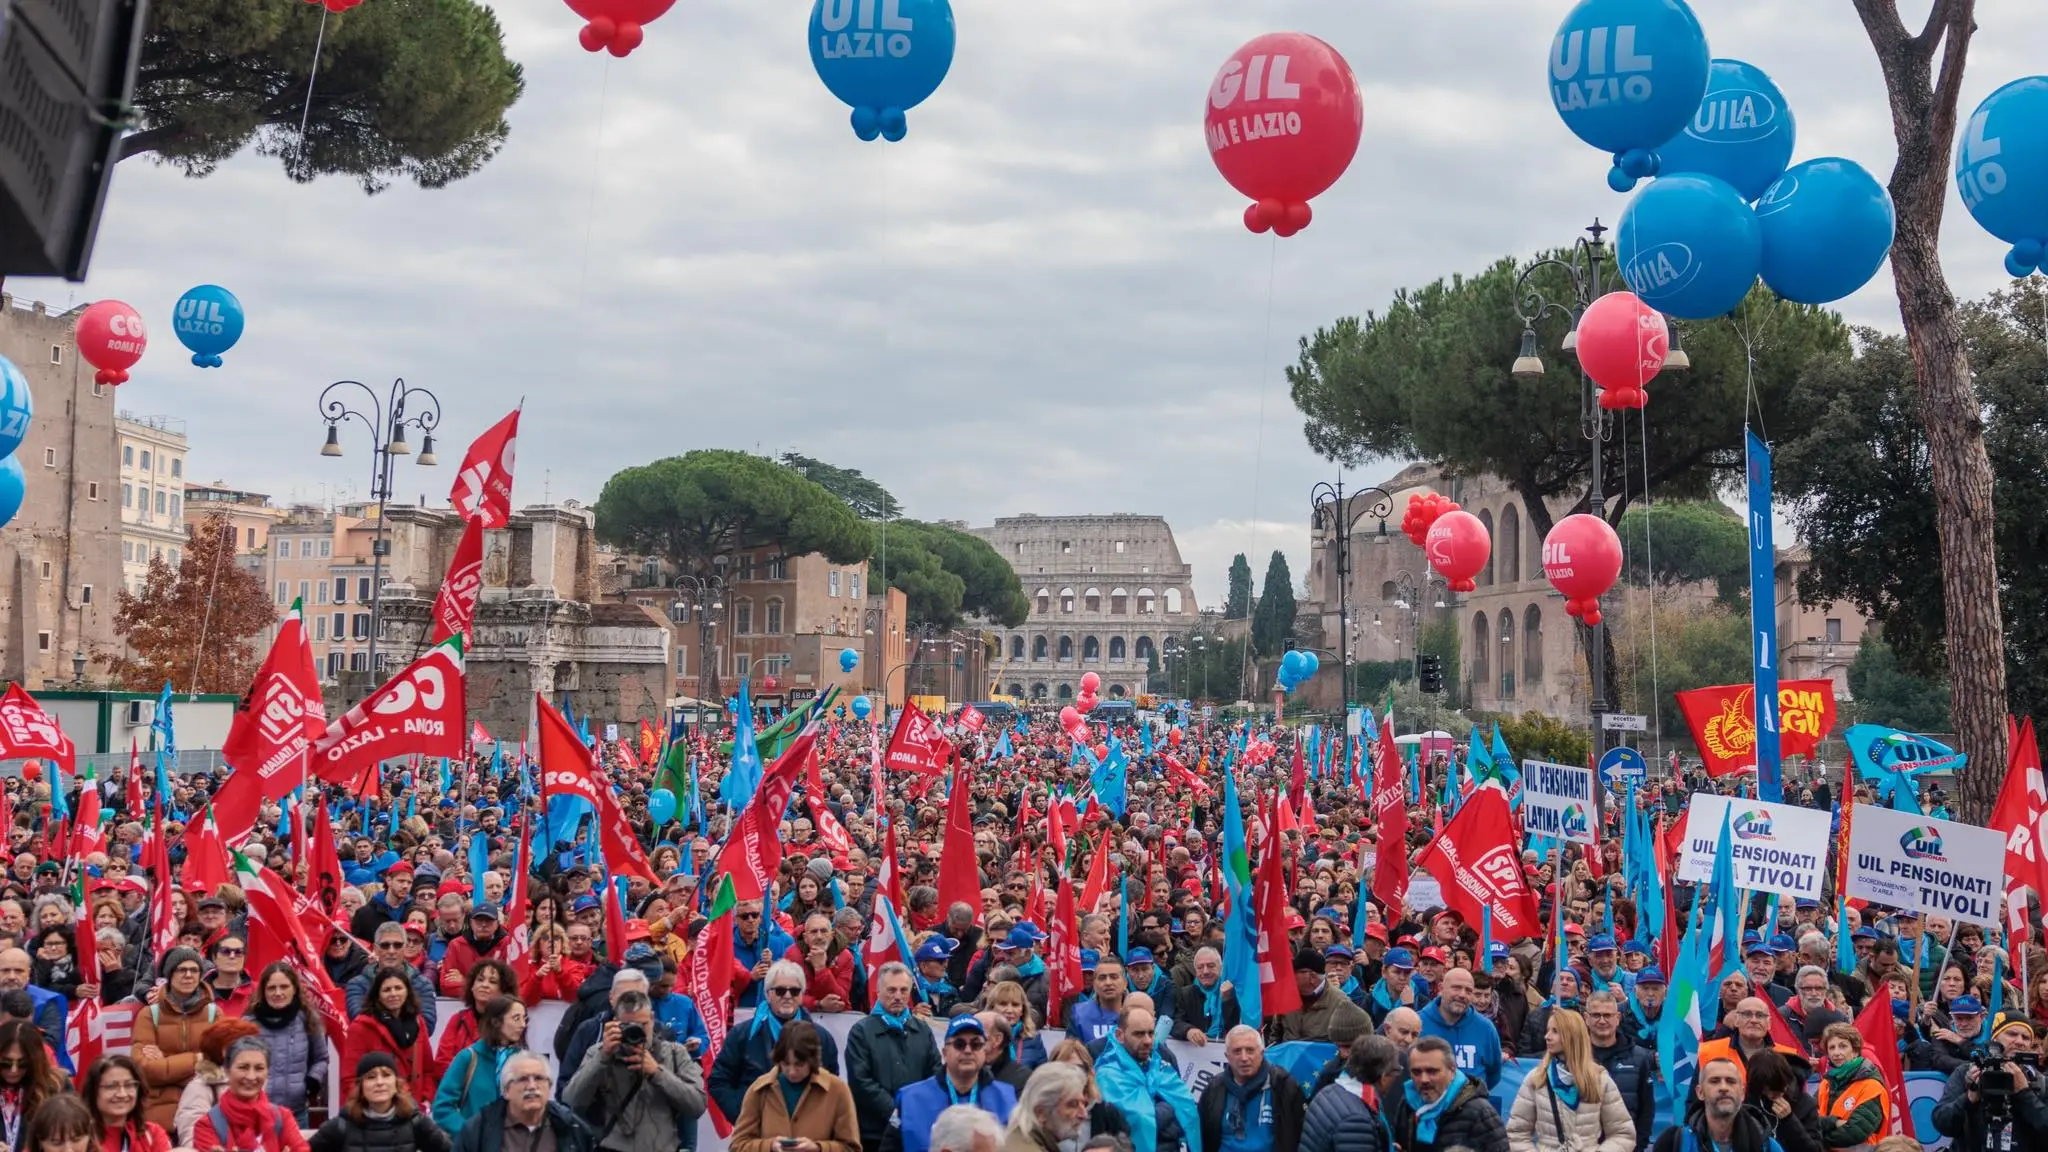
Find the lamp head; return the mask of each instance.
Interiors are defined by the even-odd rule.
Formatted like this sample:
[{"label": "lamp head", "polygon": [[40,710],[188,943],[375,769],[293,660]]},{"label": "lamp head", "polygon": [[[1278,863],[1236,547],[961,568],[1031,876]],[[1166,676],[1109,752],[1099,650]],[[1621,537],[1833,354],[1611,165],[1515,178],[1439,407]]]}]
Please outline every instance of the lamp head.
[{"label": "lamp head", "polygon": [[344,454],[338,438],[338,427],[330,423],[327,428],[327,436],[320,453],[323,457],[339,457]]},{"label": "lamp head", "polygon": [[1524,379],[1540,378],[1544,373],[1544,366],[1538,354],[1537,337],[1532,327],[1525,327],[1521,340],[1520,351],[1510,371],[1514,377]]}]

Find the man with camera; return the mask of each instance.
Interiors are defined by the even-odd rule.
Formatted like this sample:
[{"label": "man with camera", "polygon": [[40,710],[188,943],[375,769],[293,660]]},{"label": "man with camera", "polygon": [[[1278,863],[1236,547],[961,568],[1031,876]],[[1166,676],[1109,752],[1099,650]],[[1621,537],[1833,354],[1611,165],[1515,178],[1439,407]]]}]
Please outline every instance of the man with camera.
[{"label": "man with camera", "polygon": [[614,1005],[613,1018],[604,1024],[599,1044],[592,1046],[567,1084],[563,1100],[600,1133],[598,1147],[613,1152],[674,1152],[681,1144],[682,1125],[694,1125],[707,1106],[702,1070],[683,1046],[662,1037],[655,1025],[652,1001],[644,990],[622,992]]},{"label": "man with camera", "polygon": [[[2039,1041],[2033,1025],[2021,1015],[2002,1014],[1991,1024],[1988,1042],[1973,1061],[1954,1069],[1932,1117],[1936,1131],[1952,1139],[1952,1147],[1962,1152],[2001,1147],[2023,1149],[2048,1147],[2048,1097],[2039,1063]],[[1986,1142],[2003,1127],[2007,1136],[2000,1144]]]}]

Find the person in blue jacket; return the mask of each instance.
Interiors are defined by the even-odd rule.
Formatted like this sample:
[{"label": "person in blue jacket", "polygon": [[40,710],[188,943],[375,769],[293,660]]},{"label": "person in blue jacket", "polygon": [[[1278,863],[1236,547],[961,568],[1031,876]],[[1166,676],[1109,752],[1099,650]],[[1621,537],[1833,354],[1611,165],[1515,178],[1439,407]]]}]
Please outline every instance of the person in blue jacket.
[{"label": "person in blue jacket", "polygon": [[1437,998],[1424,1006],[1420,1013],[1422,1035],[1439,1037],[1451,1046],[1457,1069],[1483,1082],[1489,1090],[1498,1084],[1502,1074],[1502,1050],[1497,1030],[1490,1020],[1471,1009],[1476,989],[1470,970],[1449,969],[1442,978]]},{"label": "person in blue jacket", "polygon": [[794,942],[773,919],[766,916],[761,900],[740,902],[734,909],[734,979],[737,1007],[758,1008],[761,1004],[761,983],[770,965],[783,958]]},{"label": "person in blue jacket", "polygon": [[970,1014],[954,1016],[948,1024],[942,1054],[942,1070],[936,1075],[898,1090],[895,1109],[883,1139],[880,1152],[930,1152],[930,1135],[939,1114],[954,1105],[968,1105],[989,1113],[1000,1123],[1006,1124],[1016,1104],[1015,1089],[987,1073],[987,1030],[976,1016]]}]

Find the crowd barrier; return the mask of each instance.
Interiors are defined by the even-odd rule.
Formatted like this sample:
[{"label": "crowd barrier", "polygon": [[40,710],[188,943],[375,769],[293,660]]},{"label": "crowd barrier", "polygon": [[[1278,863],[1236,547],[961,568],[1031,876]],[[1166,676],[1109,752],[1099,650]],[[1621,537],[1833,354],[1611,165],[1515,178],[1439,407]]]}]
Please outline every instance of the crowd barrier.
[{"label": "crowd barrier", "polygon": [[[1931,1072],[1908,1072],[1904,1079],[1911,1121],[1907,1130],[1930,1152],[1945,1152],[1951,1141],[1933,1130],[1932,1112],[1944,1092],[1947,1076]],[[1223,1050],[1220,1042],[1200,1046],[1169,1039],[1166,1044],[1192,1092],[1198,1095],[1223,1068]],[[1308,1088],[1336,1048],[1331,1044],[1295,1042],[1271,1046],[1267,1056]],[[562,1075],[554,1055],[554,1035],[569,1006],[559,1001],[546,1001],[529,1011],[525,1046],[544,1057],[559,1080]],[[101,1015],[107,1051],[128,1050],[135,1005],[125,1004],[106,1008]],[[1505,1116],[1534,1060],[1509,1061],[1490,1097]],[[819,1014],[815,1019],[832,1037],[843,1054],[850,1028],[862,1018],[858,1013]],[[701,1152],[726,1152],[727,1145],[707,1118],[699,1123],[697,1149]],[[438,999],[435,1040],[463,1007],[459,1000]],[[330,1044],[328,1099],[330,1109],[339,1101],[340,1057]],[[1657,1091],[1657,1130],[1671,1124],[1671,1103],[1660,1082]],[[1040,1033],[1048,1052],[1066,1038],[1063,1029],[1046,1029]],[[751,1009],[736,1012],[735,1027],[751,1018]],[[944,1022],[927,1020],[935,1028]]]}]

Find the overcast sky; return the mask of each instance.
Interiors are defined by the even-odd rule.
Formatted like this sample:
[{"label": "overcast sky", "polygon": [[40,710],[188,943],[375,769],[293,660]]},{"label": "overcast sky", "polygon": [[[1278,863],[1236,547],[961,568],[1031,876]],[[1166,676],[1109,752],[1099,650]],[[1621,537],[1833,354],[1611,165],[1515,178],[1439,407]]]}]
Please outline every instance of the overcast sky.
[{"label": "overcast sky", "polygon": [[[398,492],[442,504],[466,442],[525,396],[516,500],[593,499],[616,468],[703,446],[802,452],[872,474],[917,517],[985,524],[1004,514],[1153,513],[1170,519],[1205,604],[1220,601],[1231,554],[1285,549],[1300,581],[1310,485],[1338,472],[1307,449],[1281,373],[1299,336],[1337,317],[1382,307],[1396,289],[1567,242],[1595,215],[1612,224],[1626,201],[1603,184],[1608,159],[1572,138],[1548,103],[1544,74],[1550,37],[1570,5],[1556,0],[1440,0],[1408,5],[1352,0],[955,0],[960,40],[951,73],[899,144],[861,143],[808,61],[803,0],[683,0],[624,61],[581,51],[574,14],[555,0],[507,0],[496,7],[528,82],[505,150],[479,174],[437,192],[404,186],[367,198],[346,178],[293,186],[274,159],[247,154],[201,182],[137,159],[119,170],[87,284],[10,279],[9,291],[59,305],[115,295],[140,308],[153,326],[152,349],[120,396],[125,409],[188,421],[192,476],[314,501],[365,489],[368,437],[352,429],[345,461],[321,459],[317,392],[339,377],[429,386],[444,401],[444,468],[401,466]],[[1285,242],[1244,231],[1241,200],[1212,167],[1201,130],[1205,95],[1216,68],[1249,37],[1284,28],[1319,34],[1346,55],[1364,87],[1366,133],[1350,172],[1315,204],[1314,226]],[[1895,156],[1881,76],[1849,0],[1694,0],[1715,53],[1760,65],[1786,94],[1799,123],[1796,158],[1847,155],[1887,179]],[[2039,0],[1982,0],[1962,106],[2039,67],[2048,10]],[[221,370],[192,368],[170,332],[170,307],[184,289],[207,280],[229,286],[248,307],[249,331]],[[2001,246],[1978,230],[1951,193],[1944,262],[1959,296],[2002,286]],[[1842,308],[1854,322],[1898,328],[1889,268]],[[1391,463],[1347,475],[1347,485],[1391,476]],[[1904,0],[1916,28],[1928,0]]]}]

